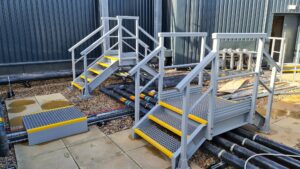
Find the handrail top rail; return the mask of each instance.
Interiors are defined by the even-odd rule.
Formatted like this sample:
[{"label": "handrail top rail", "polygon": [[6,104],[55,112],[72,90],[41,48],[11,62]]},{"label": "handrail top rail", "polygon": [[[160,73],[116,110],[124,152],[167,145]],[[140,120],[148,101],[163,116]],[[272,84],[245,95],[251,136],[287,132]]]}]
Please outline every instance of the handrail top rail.
[{"label": "handrail top rail", "polygon": [[138,26],[138,28],[143,34],[144,32],[144,36],[145,35],[149,38],[156,44],[158,45],[159,43],[156,39],[152,37],[149,33],[140,26]]},{"label": "handrail top rail", "polygon": [[117,19],[122,19],[135,20],[139,20],[139,17],[137,16],[116,16]]},{"label": "handrail top rail", "polygon": [[212,39],[254,39],[267,38],[267,34],[265,33],[213,33],[212,35]]},{"label": "handrail top rail", "polygon": [[[123,26],[121,26],[122,30],[123,30],[131,36],[137,38],[135,35],[126,28]],[[150,48],[149,47],[145,42],[144,43],[141,39],[137,39],[140,44],[144,47]]]},{"label": "handrail top rail", "polygon": [[137,64],[128,72],[131,76],[135,74],[141,67],[142,66],[152,59],[152,58],[156,56],[156,54],[160,52],[163,47],[159,46],[158,47],[154,49],[151,53],[144,57],[144,59],[142,60]]},{"label": "handrail top rail", "polygon": [[268,53],[265,51],[263,51],[263,55],[266,57],[263,57],[267,59],[265,60],[272,66],[276,68],[277,72],[281,72],[281,68],[280,67],[272,58],[269,54],[270,53]]},{"label": "handrail top rail", "polygon": [[74,45],[70,48],[67,50],[70,52],[77,48],[78,47],[89,39],[97,33],[101,31],[104,27],[103,25],[99,27],[92,32],[86,36],[81,40]]},{"label": "handrail top rail", "polygon": [[285,40],[285,38],[281,37],[269,37],[266,39],[277,40]]},{"label": "handrail top rail", "polygon": [[202,37],[207,37],[207,32],[159,32],[158,35],[158,37],[195,37],[193,36]]},{"label": "handrail top rail", "polygon": [[85,49],[79,54],[84,55],[86,55],[94,49],[95,45],[99,46],[97,44],[99,43],[105,38],[111,34],[118,29],[119,25],[116,25],[116,26],[107,32],[100,38],[93,43]]},{"label": "handrail top rail", "polygon": [[119,20],[115,17],[101,17],[101,20]]},{"label": "handrail top rail", "polygon": [[175,89],[181,92],[197,75],[199,75],[200,72],[216,57],[216,53],[215,51],[211,51],[207,56],[205,56],[203,60],[189,73],[176,85]]}]

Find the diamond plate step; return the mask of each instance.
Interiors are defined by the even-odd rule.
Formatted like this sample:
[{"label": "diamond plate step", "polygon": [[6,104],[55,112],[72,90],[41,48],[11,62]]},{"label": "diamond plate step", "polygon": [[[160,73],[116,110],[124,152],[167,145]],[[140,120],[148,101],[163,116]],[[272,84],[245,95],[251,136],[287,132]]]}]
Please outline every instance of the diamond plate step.
[{"label": "diamond plate step", "polygon": [[[182,124],[181,118],[178,114],[179,118],[173,116],[166,112],[159,112],[151,115],[148,115],[148,118],[156,123],[161,126],[165,128],[179,136],[182,136],[181,127],[181,122]],[[192,120],[188,120],[188,135],[191,135],[195,130],[197,127]],[[198,125],[200,125],[199,123]]]},{"label": "diamond plate step", "polygon": [[134,129],[135,133],[144,139],[151,144],[170,158],[172,158],[174,153],[178,150],[180,146],[180,142],[176,136],[165,131],[163,131],[164,129],[155,125],[156,124],[152,123],[149,125]]}]

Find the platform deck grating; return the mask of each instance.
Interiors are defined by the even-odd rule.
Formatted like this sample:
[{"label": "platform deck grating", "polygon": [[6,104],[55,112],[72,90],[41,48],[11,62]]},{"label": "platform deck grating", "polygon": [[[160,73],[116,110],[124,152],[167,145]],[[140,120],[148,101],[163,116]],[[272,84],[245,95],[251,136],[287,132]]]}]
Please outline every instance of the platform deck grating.
[{"label": "platform deck grating", "polygon": [[168,149],[169,151],[173,152],[173,153],[177,151],[180,146],[180,141],[174,135],[163,131],[164,129],[159,128],[159,127],[152,123],[151,125],[144,126],[139,128],[142,132],[157,142],[161,145]]},{"label": "platform deck grating", "polygon": [[74,107],[68,107],[70,108],[66,108],[43,112],[29,115],[27,115],[23,117],[23,122],[26,129],[31,129],[52,124],[62,122],[79,118],[85,117],[84,113]]}]

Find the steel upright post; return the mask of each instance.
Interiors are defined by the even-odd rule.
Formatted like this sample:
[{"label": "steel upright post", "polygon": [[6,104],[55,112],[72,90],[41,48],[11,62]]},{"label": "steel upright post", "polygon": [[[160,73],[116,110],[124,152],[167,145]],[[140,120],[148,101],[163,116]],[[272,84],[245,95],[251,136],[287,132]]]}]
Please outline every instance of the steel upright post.
[{"label": "steel upright post", "polygon": [[256,112],[256,103],[258,91],[259,81],[260,73],[261,69],[262,57],[263,57],[264,43],[265,39],[263,38],[261,38],[259,39],[258,40],[257,55],[256,60],[255,73],[254,78],[253,91],[252,96],[251,111],[250,111],[248,119],[249,123],[253,124],[254,113]]},{"label": "steel upright post", "polygon": [[122,18],[118,18],[118,55],[120,63],[121,66],[122,64],[122,59],[121,59],[123,51],[123,43],[122,39],[123,41],[122,34]]},{"label": "steel upright post", "polygon": [[[202,37],[201,40],[201,47],[200,51],[201,49],[200,54],[200,62],[204,59],[205,53],[206,38],[207,37]],[[199,84],[202,88],[203,83],[202,85],[203,81],[203,71],[201,71],[199,75],[198,86]]]},{"label": "steel upright post", "polygon": [[158,100],[161,101],[161,94],[163,91],[163,85],[164,69],[164,62],[165,58],[164,53],[165,49],[164,48],[164,37],[160,37],[159,39],[159,43],[160,47],[162,47],[159,58],[159,72],[158,87]]},{"label": "steel upright post", "polygon": [[73,76],[73,81],[74,81],[76,77],[76,73],[75,62],[75,53],[74,48],[71,52],[72,60],[72,76],[73,74],[72,78]]},{"label": "steel upright post", "polygon": [[88,85],[87,76],[87,70],[88,72],[87,67],[87,55],[84,55],[84,88],[83,95],[83,99],[86,99],[90,97],[89,89]]},{"label": "steel upright post", "polygon": [[189,110],[190,96],[190,84],[189,84],[184,88],[183,99],[183,111],[181,127],[182,126],[181,144],[181,151],[179,164],[179,168],[182,169],[188,169],[189,167],[188,168],[187,150],[187,137],[188,119]]}]

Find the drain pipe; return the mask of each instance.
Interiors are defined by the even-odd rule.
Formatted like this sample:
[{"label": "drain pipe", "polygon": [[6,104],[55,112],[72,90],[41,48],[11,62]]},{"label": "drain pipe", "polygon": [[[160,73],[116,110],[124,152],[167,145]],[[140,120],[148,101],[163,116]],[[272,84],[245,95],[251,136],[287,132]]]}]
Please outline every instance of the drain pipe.
[{"label": "drain pipe", "polygon": [[[135,96],[132,95],[124,91],[117,88],[113,88],[113,91],[123,96],[128,99],[132,100],[133,101],[135,100]],[[144,100],[140,100],[140,104],[147,109],[151,109],[155,106],[154,105]]]},{"label": "drain pipe", "polygon": [[89,126],[92,125],[99,123],[103,123],[107,121],[113,120],[119,118],[127,116],[130,116],[134,114],[134,112],[132,108],[130,108],[126,107],[128,108],[123,108],[121,109],[108,112],[101,113],[97,114],[89,115],[87,119],[87,122]]},{"label": "drain pipe", "polygon": [[278,151],[279,151],[285,154],[298,155],[300,155],[300,151],[282,144],[278,143],[274,141],[263,137],[257,134],[251,132],[247,130],[240,128],[233,131],[235,132],[235,133],[245,137],[254,141],[261,144],[266,145],[266,146]]},{"label": "drain pipe", "polygon": [[[100,91],[117,100],[121,102],[127,106],[133,108],[135,107],[134,102],[131,101],[127,99],[112,91],[105,88],[101,88]],[[145,114],[149,111],[143,107],[140,107],[140,112],[141,110],[143,116]]]},{"label": "drain pipe", "polygon": [[[151,102],[152,104],[156,104],[157,103],[157,99],[151,97],[146,95],[143,93],[141,93],[140,96],[140,98],[146,100],[144,101]],[[135,94],[135,92],[133,86],[128,86],[123,85],[119,86],[119,89],[124,90],[129,93],[134,94]]]},{"label": "drain pipe", "polygon": [[[238,145],[230,141],[219,136],[218,136],[213,139],[213,140],[216,144],[221,146],[229,150],[233,153],[246,159],[254,155],[256,155],[256,153],[248,149]],[[263,168],[270,169],[289,169],[265,157],[261,156],[257,156],[251,160],[253,164]]]},{"label": "drain pipe", "polygon": [[[245,164],[245,161],[230,153],[225,150],[218,147],[212,144],[207,141],[203,144],[204,149],[206,150],[215,156],[216,156],[226,163],[231,165],[237,168],[239,168],[243,169]],[[257,169],[259,168],[250,163],[247,163],[247,169]]]},{"label": "drain pipe", "polygon": [[[243,137],[236,134],[232,132],[228,132],[224,134],[231,140],[256,152],[261,153],[283,154],[277,151],[267,147]],[[269,158],[271,158],[284,165],[293,168],[300,168],[300,161],[297,160],[293,158],[284,156],[273,156]]]},{"label": "drain pipe", "polygon": [[8,155],[9,148],[8,141],[6,134],[6,132],[4,120],[4,116],[3,107],[1,103],[0,105],[0,157],[4,157]]}]

